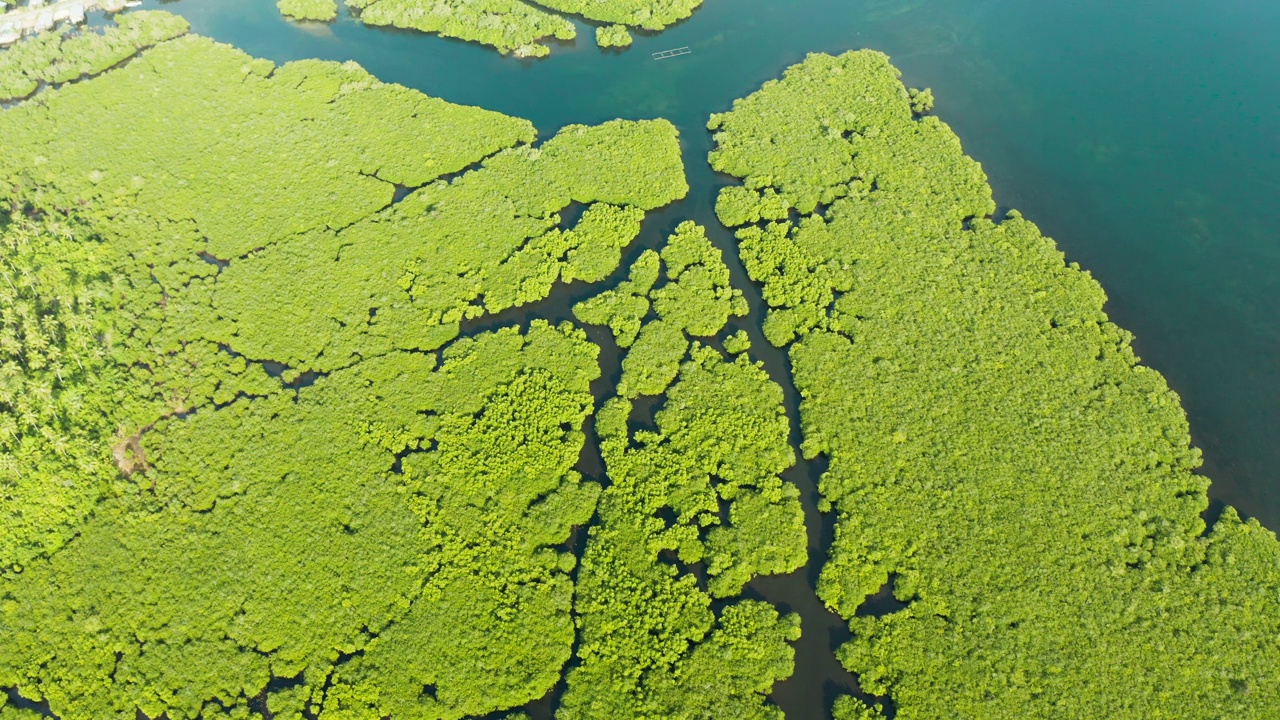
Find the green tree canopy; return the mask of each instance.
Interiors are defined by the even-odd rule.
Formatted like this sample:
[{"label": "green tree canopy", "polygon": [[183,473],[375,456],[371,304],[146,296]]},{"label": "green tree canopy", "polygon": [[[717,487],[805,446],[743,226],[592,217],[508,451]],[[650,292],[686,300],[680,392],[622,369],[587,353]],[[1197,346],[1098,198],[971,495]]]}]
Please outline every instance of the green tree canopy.
[{"label": "green tree canopy", "polygon": [[458,718],[522,704],[542,695],[556,681],[573,645],[571,558],[555,548],[592,515],[599,488],[571,471],[585,439],[578,427],[593,407],[588,384],[599,374],[595,350],[580,331],[535,323],[524,335],[512,328],[453,344],[438,361],[433,354],[392,353],[326,376],[300,391],[246,399],[162,421],[146,438],[155,492],[103,502],[72,542],[50,559],[6,580],[0,640],[0,683],[49,702],[63,720],[121,715],[136,707],[150,717],[195,718],[216,704],[230,707],[262,693],[271,678],[296,679],[301,689],[275,702],[343,717],[382,717],[425,705],[435,717]]},{"label": "green tree canopy", "polygon": [[[163,41],[97,77],[56,87],[0,113],[2,329],[0,336],[0,686],[47,705],[63,720],[144,715],[174,719],[269,714],[277,718],[475,717],[515,708],[543,696],[558,682],[575,646],[575,558],[565,542],[595,515],[601,485],[577,473],[600,352],[578,328],[539,321],[459,339],[459,321],[542,300],[559,281],[599,282],[614,273],[646,214],[687,192],[676,130],[663,120],[568,127],[540,145],[530,123],[382,84],[355,65],[305,61],[278,67],[199,37]],[[725,617],[722,644],[755,633],[794,634],[771,608]],[[574,205],[587,206],[575,223],[562,221]],[[4,706],[6,719],[28,713]]]},{"label": "green tree canopy", "polygon": [[336,19],[338,10],[336,0],[278,0],[277,7],[284,16],[297,20],[330,21]]},{"label": "green tree canopy", "polygon": [[[618,395],[605,403],[595,425],[611,484],[603,493],[587,543],[577,588],[581,665],[571,670],[558,717],[573,720],[592,718],[781,718],[781,711],[764,700],[775,681],[791,676],[794,653],[786,643],[799,637],[799,616],[782,616],[766,602],[737,599],[715,613],[711,600],[739,596],[747,582],[759,575],[790,572],[806,564],[807,540],[798,490],[778,476],[795,462],[780,387],[743,353],[733,362],[711,347],[689,343],[686,335],[713,336],[724,330],[730,316],[747,312],[740,293],[730,288],[727,268],[699,225],[684,222],[659,253],[643,253],[621,286],[576,306],[575,312],[587,322],[616,325],[617,309],[630,313],[625,298],[653,299],[657,317],[639,325],[639,338],[626,353]],[[657,433],[629,428],[635,394],[662,395],[665,402],[654,418]],[[646,338],[664,337],[659,367],[673,369],[648,372],[653,360]]]},{"label": "green tree canopy", "polygon": [[115,332],[111,315],[117,304],[117,291],[111,278],[109,256],[100,239],[81,228],[46,217],[34,220],[18,213],[0,218],[0,389],[0,564],[21,566],[63,544],[91,511],[102,490],[113,482],[117,472],[110,455],[115,435],[113,386],[126,374],[113,358],[111,342]]},{"label": "green tree canopy", "polygon": [[596,42],[599,47],[604,48],[614,47],[619,48],[627,47],[631,45],[633,41],[632,37],[626,26],[622,25],[611,25],[605,26],[597,27],[595,32]]},{"label": "green tree canopy", "polygon": [[[571,20],[555,13],[579,16],[604,25],[597,28],[596,39],[600,47],[622,47],[632,44],[628,26],[656,32],[690,16],[702,4],[701,0],[507,0],[346,0],[347,5],[358,12],[361,20],[369,25],[398,27],[476,42],[519,57],[541,57],[550,54],[547,39],[565,41],[575,39],[577,31]],[[318,0],[325,5],[323,10],[311,5],[316,0],[281,0],[281,9],[286,15],[308,19],[332,19],[328,6],[332,0]]]},{"label": "green tree canopy", "polygon": [[122,16],[116,25],[107,26],[99,31],[88,29],[65,35],[54,32],[31,36],[0,53],[0,102],[28,97],[43,84],[59,84],[98,74],[136,54],[140,50],[184,34],[189,30],[189,24],[180,17],[165,12],[139,11]]},{"label": "green tree canopy", "polygon": [[[711,164],[745,182],[722,192],[717,210],[725,224],[737,226],[742,258],[770,307],[765,333],[777,345],[789,345],[801,406],[805,456],[831,459],[821,485],[826,507],[837,515],[836,537],[818,589],[823,600],[849,621],[853,636],[838,655],[869,692],[890,695],[901,718],[1112,718],[1271,717],[1280,705],[1280,548],[1273,533],[1227,509],[1210,528],[1202,520],[1207,487],[1180,402],[1159,374],[1137,363],[1128,334],[1107,321],[1102,288],[1016,212],[997,222],[986,177],[943,123],[927,115],[932,95],[907,91],[884,55],[865,51],[838,56],[814,55],[710,123],[718,138]],[[905,609],[882,617],[858,616],[858,607],[890,580]],[[841,717],[873,717],[868,707],[846,700],[836,707]]]}]

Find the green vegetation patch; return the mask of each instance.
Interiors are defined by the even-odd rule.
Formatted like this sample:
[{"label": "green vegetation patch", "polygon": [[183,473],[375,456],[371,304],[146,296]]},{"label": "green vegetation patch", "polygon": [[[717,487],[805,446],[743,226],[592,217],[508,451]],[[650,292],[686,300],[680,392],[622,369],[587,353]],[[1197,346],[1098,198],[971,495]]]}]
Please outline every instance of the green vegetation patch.
[{"label": "green vegetation patch", "polygon": [[519,57],[539,57],[548,55],[551,49],[541,41],[548,39],[571,40],[576,37],[576,29],[571,21],[521,0],[346,0],[349,6],[359,11],[360,20],[369,25],[398,27],[476,42]]},{"label": "green vegetation patch", "polygon": [[628,348],[634,343],[651,309],[649,294],[659,278],[661,271],[660,255],[655,251],[647,249],[630,268],[628,279],[613,289],[599,294],[574,306],[573,311],[576,317],[584,323],[609,326],[617,343],[621,348]]},{"label": "green vegetation patch", "polygon": [[[616,122],[592,128],[572,125],[537,149],[525,146],[490,157],[484,166],[450,182],[431,183],[396,205],[338,232],[319,230],[273,246],[225,269],[209,292],[218,317],[205,332],[250,357],[275,359],[300,370],[341,367],[376,350],[434,348],[457,335],[460,321],[545,298],[557,281],[599,281],[613,271],[621,260],[621,250],[638,235],[644,211],[664,205],[687,192],[674,127],[663,121],[639,123]],[[574,202],[591,204],[573,228],[562,226],[560,213]],[[300,281],[309,291],[298,293]]]},{"label": "green vegetation patch", "polygon": [[[620,346],[632,348],[623,360],[619,393],[624,397],[661,394],[676,376],[690,346],[685,336],[712,337],[724,328],[730,317],[746,316],[749,308],[741,292],[731,287],[728,268],[724,264],[720,252],[706,239],[704,228],[692,222],[685,222],[678,227],[661,254],[667,282],[654,290],[660,271],[658,254],[647,250],[631,269],[629,279],[616,288],[575,306],[575,315],[584,322],[610,326]],[[657,321],[641,324],[652,309],[657,315]]]},{"label": "green vegetation patch", "polygon": [[[611,26],[597,28],[596,37],[600,47],[624,47],[632,44],[628,26],[656,32],[690,16],[703,0],[542,0],[536,3],[523,0],[345,0],[348,6],[358,11],[360,19],[369,25],[398,27],[476,42],[519,57],[543,57],[551,52],[546,39],[573,40],[578,32],[574,23],[554,12],[578,16]],[[326,3],[330,0],[281,0],[281,10],[288,15],[284,5],[310,7],[312,3]]]},{"label": "green vegetation patch", "polygon": [[337,17],[337,5],[336,0],[278,0],[277,7],[284,16],[297,20],[330,21]]},{"label": "green vegetation patch", "polygon": [[19,567],[63,544],[90,512],[100,493],[116,479],[110,448],[116,428],[112,420],[117,401],[111,390],[124,372],[113,360],[110,344],[100,340],[115,335],[110,316],[118,304],[110,273],[109,255],[99,238],[67,223],[45,218],[34,221],[21,214],[0,216],[0,418],[0,551],[0,559]]},{"label": "green vegetation patch", "polygon": [[740,330],[735,333],[724,340],[724,349],[728,352],[735,355],[748,351],[752,345],[748,335],[745,330]]},{"label": "green vegetation patch", "polygon": [[0,52],[0,102],[28,97],[43,83],[59,84],[98,74],[132,57],[140,50],[189,32],[189,25],[184,19],[168,13],[151,11],[140,11],[122,15],[117,24],[98,31],[85,29],[64,35],[54,32],[32,36]]},{"label": "green vegetation patch", "polygon": [[[331,232],[389,205],[397,183],[421,183],[461,169],[491,153],[534,139],[530,123],[485,111],[455,106],[394,86],[382,85],[354,65],[304,62],[278,68],[198,37],[166,41],[125,66],[88,81],[53,89],[0,115],[6,150],[0,157],[7,206],[39,208],[49,220],[45,230],[14,225],[8,241],[26,247],[23,235],[39,235],[38,251],[11,257],[16,274],[40,271],[27,299],[43,324],[74,307],[74,322],[93,327],[113,370],[108,382],[88,382],[94,393],[74,392],[76,412],[97,408],[105,416],[53,425],[40,420],[23,421],[21,403],[11,404],[18,426],[41,426],[55,452],[102,454],[103,446],[79,449],[80,437],[109,438],[116,471],[129,478],[149,466],[137,439],[160,418],[245,394],[262,394],[280,383],[264,376],[262,360],[282,361],[262,354],[248,360],[215,334],[218,313],[210,299],[223,265],[303,231]],[[147,484],[143,476],[122,480],[108,467],[98,479],[89,471],[74,475],[48,468],[28,475],[22,459],[5,470],[19,478],[3,498],[4,528],[0,567],[7,568],[58,547],[101,494],[116,492],[101,481]],[[35,336],[6,329],[17,336],[11,347],[14,382],[32,382],[31,355],[19,346]],[[111,289],[92,304],[69,305],[62,299],[92,278]],[[62,371],[56,382],[38,380],[54,396],[78,375]],[[75,237],[56,255],[46,255],[63,232]],[[5,319],[20,325],[18,300]],[[75,210],[76,221],[55,221],[65,210]],[[62,343],[55,327],[42,342]],[[162,15],[149,14],[147,23],[165,25]],[[78,359],[75,370],[99,371]],[[13,396],[37,396],[13,386]],[[249,293],[250,306],[263,296]]]},{"label": "green vegetation patch", "polygon": [[13,150],[0,159],[0,173],[24,192],[40,191],[41,201],[63,209],[84,205],[117,215],[120,202],[169,223],[189,222],[208,242],[202,249],[215,258],[233,260],[305,231],[342,229],[391,204],[396,185],[417,186],[461,170],[495,152],[534,140],[532,124],[480,109],[456,106],[399,86],[383,84],[355,65],[304,60],[279,67],[203,38],[191,37],[160,45],[117,72],[44,94],[41,104],[25,103],[4,113],[5,139]]},{"label": "green vegetation patch", "polygon": [[18,707],[8,704],[8,699],[5,695],[0,695],[0,720],[41,720],[44,716],[37,711]]},{"label": "green vegetation patch", "polygon": [[540,0],[540,4],[558,11],[582,16],[589,20],[641,28],[650,31],[659,31],[689,17],[702,4],[702,0]]},{"label": "green vegetation patch", "polygon": [[[826,507],[837,514],[836,538],[818,588],[827,605],[848,619],[854,636],[838,654],[871,693],[890,695],[900,717],[1071,718],[1271,716],[1280,704],[1280,546],[1272,533],[1228,508],[1208,530],[1202,520],[1208,481],[1192,472],[1200,465],[1179,400],[1159,374],[1138,364],[1128,334],[1106,320],[1103,290],[1016,212],[993,223],[994,204],[984,175],[944,124],[928,115],[932,94],[904,89],[885,55],[862,51],[838,57],[814,55],[710,123],[718,133],[712,166],[744,181],[722,192],[716,209],[726,225],[737,226],[742,258],[770,307],[765,333],[774,344],[789,345],[802,411],[805,456],[831,459],[821,485]],[[889,581],[906,608],[882,617],[856,616],[862,603]],[[876,710],[846,698],[836,706],[840,718],[876,717]]]},{"label": "green vegetation patch", "polygon": [[[530,123],[380,83],[355,65],[305,61],[278,67],[200,37],[161,42],[120,67],[0,112],[2,213],[0,220],[0,294],[0,685],[47,704],[60,718],[259,716],[263,705],[277,718],[477,717],[523,705],[550,692],[573,653],[576,557],[565,546],[573,530],[596,516],[601,487],[573,470],[583,451],[599,352],[581,330],[539,322],[458,339],[460,321],[543,299],[561,281],[601,282],[615,271],[646,213],[687,193],[676,130],[662,120],[568,127],[538,146]],[[761,606],[721,618],[723,643],[760,633],[792,637],[794,623]],[[742,583],[745,570],[778,563],[728,537],[716,543],[717,572]],[[684,263],[692,285],[708,258]]]},{"label": "green vegetation patch", "polygon": [[618,47],[618,48],[630,46],[633,41],[632,36],[625,26],[619,25],[596,27],[595,35],[597,45],[602,48]]},{"label": "green vegetation patch", "polygon": [[[660,275],[659,255],[651,251],[640,257],[623,286],[577,306],[574,311],[589,322],[609,323],[613,304],[627,297],[653,298],[657,316],[639,325],[639,338],[623,359],[624,375],[616,397],[605,403],[595,425],[612,485],[603,492],[579,573],[576,608],[580,615],[579,667],[572,668],[558,717],[569,719],[608,717],[687,717],[782,718],[781,711],[765,701],[773,683],[793,673],[793,652],[786,642],[799,638],[799,616],[782,616],[768,603],[738,599],[713,612],[712,600],[738,596],[747,582],[759,575],[791,572],[807,561],[807,541],[798,490],[778,476],[795,462],[780,387],[744,355],[730,362],[717,350],[687,341],[687,335],[713,335],[725,328],[730,312],[710,313],[704,326],[688,322],[683,309],[666,301],[679,297],[703,309],[733,305],[741,296],[728,289],[727,268],[698,225],[682,223],[661,253],[667,282],[654,289]],[[626,377],[655,327],[672,335],[674,371],[658,374],[644,392],[666,401],[654,417],[656,432],[629,428],[635,385]]]},{"label": "green vegetation patch", "polygon": [[835,700],[832,712],[833,720],[882,720],[884,716],[879,705],[869,705],[861,700],[850,696],[841,696]]},{"label": "green vegetation patch", "polygon": [[536,324],[525,335],[509,329],[453,345],[438,362],[435,355],[392,353],[330,375],[297,392],[243,399],[161,422],[145,439],[155,464],[150,476],[155,491],[105,503],[65,549],[6,583],[0,682],[47,700],[64,720],[124,715],[136,707],[149,717],[194,718],[217,704],[234,705],[261,694],[272,677],[295,679],[299,686],[275,703],[353,717],[381,717],[423,704],[422,687],[434,686],[433,716],[458,718],[525,703],[543,694],[555,681],[572,648],[570,557],[554,548],[593,513],[598,488],[571,472],[585,438],[577,428],[593,406],[588,383],[599,374],[594,348],[579,331]]},{"label": "green vegetation patch", "polygon": [[[20,105],[3,118],[15,152],[0,160],[0,172],[17,188],[57,207],[92,207],[130,247],[126,251],[151,268],[135,285],[147,287],[153,274],[167,312],[155,313],[175,342],[223,346],[247,358],[285,363],[295,372],[341,368],[359,358],[398,349],[432,350],[457,335],[460,320],[544,298],[558,280],[603,280],[620,262],[620,251],[637,235],[644,211],[667,204],[687,192],[675,129],[666,121],[616,122],[597,127],[570,126],[536,149],[529,122],[447,103],[397,86],[383,85],[356,66],[304,61],[277,68],[199,37],[164,44],[115,74],[50,93],[41,105]],[[591,205],[576,226],[564,227],[559,214],[575,203]],[[158,97],[192,112],[157,114]],[[486,159],[483,166],[449,180],[432,181]],[[422,186],[392,206],[397,186]]]}]

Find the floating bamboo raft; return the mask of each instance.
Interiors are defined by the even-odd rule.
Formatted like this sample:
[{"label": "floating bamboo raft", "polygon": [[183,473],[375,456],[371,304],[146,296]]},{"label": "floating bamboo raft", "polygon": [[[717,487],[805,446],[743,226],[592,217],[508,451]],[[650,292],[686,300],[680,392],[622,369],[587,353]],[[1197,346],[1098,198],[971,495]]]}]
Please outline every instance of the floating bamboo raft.
[{"label": "floating bamboo raft", "polygon": [[688,46],[660,52],[652,53],[653,60],[659,60],[690,54],[692,52]]}]

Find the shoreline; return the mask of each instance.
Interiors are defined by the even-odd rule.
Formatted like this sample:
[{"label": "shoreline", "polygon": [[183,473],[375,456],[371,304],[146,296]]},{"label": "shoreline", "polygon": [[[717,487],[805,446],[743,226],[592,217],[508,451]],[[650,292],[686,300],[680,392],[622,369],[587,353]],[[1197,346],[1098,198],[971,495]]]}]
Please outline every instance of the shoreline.
[{"label": "shoreline", "polygon": [[74,25],[84,22],[88,13],[94,10],[102,10],[108,12],[116,12],[141,3],[136,0],[60,0],[51,4],[44,4],[42,0],[34,0],[32,5],[15,9],[0,16],[0,47],[11,45],[27,35],[38,33],[52,28],[64,21]]}]

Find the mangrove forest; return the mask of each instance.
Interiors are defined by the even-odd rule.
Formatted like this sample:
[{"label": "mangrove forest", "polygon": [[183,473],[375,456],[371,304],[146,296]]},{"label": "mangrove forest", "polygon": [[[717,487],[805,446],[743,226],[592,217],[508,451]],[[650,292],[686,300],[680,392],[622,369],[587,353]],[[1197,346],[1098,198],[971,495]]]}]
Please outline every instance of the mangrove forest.
[{"label": "mangrove forest", "polygon": [[[1209,513],[1209,485],[1179,396],[1134,354],[1131,335],[1108,319],[1102,287],[1016,210],[999,209],[984,171],[936,114],[933,92],[907,88],[887,56],[871,50],[810,56],[707,121],[708,158],[665,118],[620,118],[540,132],[531,121],[383,82],[354,61],[269,61],[193,33],[182,17],[140,9],[85,28],[34,34],[0,55],[0,719],[317,720],[810,720],[774,700],[774,688],[797,673],[796,648],[811,619],[760,589],[762,577],[793,577],[842,623],[831,651],[857,683],[818,701],[835,720],[1280,718],[1280,546],[1274,533],[1229,506]],[[361,21],[458,38],[528,57],[576,34],[569,15],[595,23],[598,46],[620,48],[690,16],[699,0],[345,0]],[[686,214],[690,169],[705,162],[719,175],[713,217]],[[297,20],[334,21],[335,0],[279,0],[279,11]],[[816,467],[817,489],[794,479],[800,462]],[[871,600],[889,595],[893,608],[869,612]]]}]

